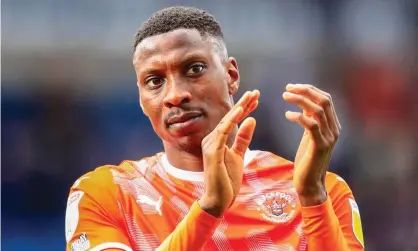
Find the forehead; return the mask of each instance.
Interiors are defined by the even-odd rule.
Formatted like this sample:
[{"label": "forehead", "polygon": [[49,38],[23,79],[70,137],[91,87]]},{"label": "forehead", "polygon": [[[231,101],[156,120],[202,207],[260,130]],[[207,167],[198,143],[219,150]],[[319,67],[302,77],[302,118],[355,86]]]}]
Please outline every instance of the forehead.
[{"label": "forehead", "polygon": [[135,51],[133,59],[135,65],[136,64],[141,63],[141,65],[151,59],[159,58],[160,61],[166,57],[171,57],[173,53],[178,56],[190,53],[211,54],[212,52],[214,42],[212,37],[206,36],[202,36],[197,30],[187,29],[181,29],[153,36],[145,39],[139,43]]}]

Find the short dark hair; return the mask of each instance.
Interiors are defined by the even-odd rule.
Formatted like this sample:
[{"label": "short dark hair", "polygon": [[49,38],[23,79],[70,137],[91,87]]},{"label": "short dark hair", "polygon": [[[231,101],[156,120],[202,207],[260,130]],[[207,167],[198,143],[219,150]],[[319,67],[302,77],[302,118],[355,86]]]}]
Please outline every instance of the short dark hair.
[{"label": "short dark hair", "polygon": [[142,25],[136,34],[133,45],[133,53],[135,53],[136,48],[140,42],[149,37],[165,33],[182,28],[187,29],[196,29],[202,36],[209,35],[217,38],[224,39],[223,33],[220,25],[212,15],[200,9],[192,7],[176,6],[160,10],[154,14],[145,22]]}]

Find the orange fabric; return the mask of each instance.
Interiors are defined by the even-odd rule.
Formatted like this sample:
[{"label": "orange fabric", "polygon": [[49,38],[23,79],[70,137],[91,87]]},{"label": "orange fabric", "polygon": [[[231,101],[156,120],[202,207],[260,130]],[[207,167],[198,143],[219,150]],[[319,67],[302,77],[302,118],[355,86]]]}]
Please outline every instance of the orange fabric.
[{"label": "orange fabric", "polygon": [[[158,250],[200,250],[205,245],[207,240],[211,238],[215,229],[219,224],[221,219],[215,217],[207,213],[200,208],[197,202],[194,202],[189,212],[170,235],[170,236],[165,239],[163,243],[159,246]],[[197,234],[189,235],[190,231],[192,233],[199,233]]]},{"label": "orange fabric", "polygon": [[[357,239],[353,232],[354,231],[353,226],[355,219],[353,219],[352,207],[350,201],[354,201],[353,195],[347,184],[339,177],[332,173],[328,173],[326,181],[326,187],[329,192],[329,196],[326,202],[321,205],[310,207],[301,208],[301,211],[304,223],[304,233],[309,236],[308,240],[309,246],[312,250],[337,250],[342,251],[363,250],[363,237],[361,232],[361,240]],[[361,224],[361,222],[357,222],[357,224]]]},{"label": "orange fabric", "polygon": [[[81,177],[71,189],[66,222],[68,239],[67,250],[84,234],[88,239],[90,249],[108,243],[112,244],[104,247],[122,250],[236,250],[242,251],[291,250],[325,251],[330,250],[363,250],[361,231],[354,229],[354,217],[358,214],[352,214],[354,198],[347,184],[335,174],[328,173],[326,179],[328,198],[324,204],[313,207],[301,208],[292,183],[293,167],[292,163],[268,152],[254,151],[250,162],[245,166],[243,184],[234,204],[222,218],[213,217],[202,210],[196,202],[204,192],[204,181],[190,181],[174,177],[164,165],[161,154],[138,161],[125,161],[119,166],[107,166],[99,168]],[[73,210],[78,198],[77,193],[83,193],[78,205],[76,214]]]}]

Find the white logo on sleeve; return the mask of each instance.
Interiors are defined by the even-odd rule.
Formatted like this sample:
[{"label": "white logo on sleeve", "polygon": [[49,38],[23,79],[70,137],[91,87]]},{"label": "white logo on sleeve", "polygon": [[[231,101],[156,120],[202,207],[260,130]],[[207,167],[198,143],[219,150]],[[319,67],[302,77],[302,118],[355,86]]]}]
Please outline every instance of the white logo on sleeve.
[{"label": "white logo on sleeve", "polygon": [[79,237],[79,238],[74,241],[71,245],[71,251],[84,251],[90,248],[90,241],[89,241],[87,236],[86,233],[83,232]]},{"label": "white logo on sleeve", "polygon": [[159,213],[157,214],[162,215],[161,208],[162,204],[163,200],[162,202],[163,197],[162,196],[156,201],[153,200],[147,196],[143,195],[138,195],[137,199],[137,203],[146,204],[155,207],[155,210]]},{"label": "white logo on sleeve", "polygon": [[85,192],[81,191],[76,191],[71,194],[68,199],[67,204],[65,223],[65,231],[67,244],[70,241],[74,234],[78,224],[79,218],[79,203]]}]

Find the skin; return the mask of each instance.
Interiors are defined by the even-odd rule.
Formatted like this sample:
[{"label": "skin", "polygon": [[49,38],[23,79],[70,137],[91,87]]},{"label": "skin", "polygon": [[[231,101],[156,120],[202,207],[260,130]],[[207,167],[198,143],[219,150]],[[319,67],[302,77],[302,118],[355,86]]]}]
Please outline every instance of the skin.
[{"label": "skin", "polygon": [[[138,82],[141,107],[150,120],[155,132],[162,139],[167,158],[173,166],[191,171],[204,171],[205,179],[205,193],[198,203],[203,209],[216,216],[221,216],[233,203],[241,185],[244,153],[251,141],[255,126],[255,120],[251,118],[244,119],[258,106],[259,91],[248,92],[234,105],[232,98],[239,88],[240,77],[237,62],[233,57],[227,58],[223,48],[223,42],[209,36],[202,36],[197,30],[181,29],[144,39],[137,47],[133,57],[133,63]],[[294,123],[298,123],[306,129],[295,159],[294,183],[303,207],[321,204],[326,200],[325,177],[332,151],[341,129],[329,94],[309,85],[297,85],[288,85],[283,97],[286,101],[297,105],[304,112],[286,112],[286,118]],[[169,123],[172,116],[187,113],[200,117],[187,126],[179,127]],[[241,127],[236,126],[243,121]]]},{"label": "skin", "polygon": [[[145,39],[137,47],[133,60],[138,81],[139,93],[143,110],[150,120],[154,130],[162,140],[167,157],[173,165],[191,171],[203,171],[201,144],[204,137],[210,133],[233,106],[232,97],[238,90],[240,79],[237,63],[234,58],[226,58],[214,44],[213,38],[202,37],[198,31],[182,29]],[[204,117],[196,128],[183,132],[168,127],[165,121],[170,114],[194,110],[202,112]],[[228,145],[232,145],[234,135],[236,131],[228,138]]]}]

